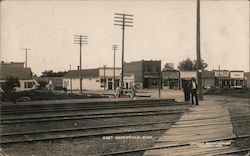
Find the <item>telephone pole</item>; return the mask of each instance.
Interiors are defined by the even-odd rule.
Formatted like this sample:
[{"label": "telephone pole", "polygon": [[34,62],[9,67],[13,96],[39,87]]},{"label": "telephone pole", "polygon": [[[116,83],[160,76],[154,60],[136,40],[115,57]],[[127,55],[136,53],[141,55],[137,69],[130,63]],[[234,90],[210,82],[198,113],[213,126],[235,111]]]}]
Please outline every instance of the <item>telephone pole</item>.
[{"label": "telephone pole", "polygon": [[84,35],[74,35],[74,44],[78,44],[80,47],[80,60],[79,67],[80,83],[80,92],[82,95],[82,45],[85,44],[87,45],[88,41],[88,36]]},{"label": "telephone pole", "polygon": [[162,84],[161,77],[162,79],[161,73],[161,69],[159,69],[158,73],[159,71],[158,75],[159,73],[158,77],[159,76],[158,84],[159,82],[158,91],[158,95],[160,99],[161,97],[161,82]]},{"label": "telephone pole", "polygon": [[121,88],[123,91],[124,83],[123,79],[124,75],[124,39],[125,31],[125,27],[133,27],[133,15],[117,13],[115,13],[115,21],[114,19],[115,24],[114,25],[123,27],[122,28],[122,54],[121,71]]},{"label": "telephone pole", "polygon": [[104,72],[103,70],[104,74],[104,90],[106,90],[106,70],[105,72],[106,68],[106,65],[103,65],[103,68]]},{"label": "telephone pole", "polygon": [[114,52],[114,57],[113,70],[113,88],[115,92],[115,60],[116,54],[116,50],[118,50],[118,45],[112,45],[112,49]]},{"label": "telephone pole", "polygon": [[[72,77],[70,75],[70,82],[71,94],[72,92]],[[71,65],[69,65],[70,69],[70,73],[71,71]]]},{"label": "telephone pole", "polygon": [[27,48],[23,48],[20,50],[25,50],[25,68],[27,68],[27,63],[28,57],[27,59],[28,55],[27,57],[28,53],[27,55],[28,51],[29,50],[33,50],[28,48]]},{"label": "telephone pole", "polygon": [[219,72],[218,79],[218,84],[220,89],[222,86],[221,84],[223,84],[219,81],[221,81],[220,78],[221,78],[221,74],[220,65],[218,67]]},{"label": "telephone pole", "polygon": [[196,36],[197,34],[196,39],[196,44],[197,48],[196,46],[197,54],[197,70],[196,68],[198,83],[198,94],[199,100],[203,101],[202,85],[202,68],[201,59],[201,55],[200,50],[201,52],[200,43],[200,0],[197,0],[197,16],[196,31],[197,29]]}]

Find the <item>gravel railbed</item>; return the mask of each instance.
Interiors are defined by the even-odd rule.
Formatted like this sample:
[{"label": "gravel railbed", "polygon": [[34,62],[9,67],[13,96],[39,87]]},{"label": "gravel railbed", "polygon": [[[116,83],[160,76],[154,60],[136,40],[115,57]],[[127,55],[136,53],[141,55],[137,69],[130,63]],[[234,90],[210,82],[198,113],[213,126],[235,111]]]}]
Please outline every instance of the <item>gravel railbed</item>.
[{"label": "gravel railbed", "polygon": [[[233,126],[233,131],[235,135],[250,135],[250,102],[250,98],[249,101],[245,100],[244,101],[240,100],[241,101],[236,101],[230,102],[229,100],[229,109],[231,117],[231,119]],[[237,139],[235,140],[235,144],[237,147],[241,149],[248,148],[250,147],[250,138],[246,138],[244,139]],[[249,121],[249,122],[241,123],[237,123],[238,120],[245,120]],[[233,116],[238,116],[240,115],[248,115],[248,117],[235,117]]]},{"label": "gravel railbed", "polygon": [[179,105],[163,106],[157,106],[157,105],[153,107],[149,107],[131,108],[116,108],[112,109],[108,108],[96,110],[74,110],[70,111],[54,112],[49,112],[33,113],[17,114],[2,114],[2,117],[9,118],[7,117],[18,118],[21,116],[22,118],[25,117],[37,117],[48,116],[65,115],[74,115],[81,114],[88,115],[100,113],[106,113],[123,112],[128,112],[145,111],[149,111],[166,110],[175,110],[186,109],[190,106],[183,105]]},{"label": "gravel railbed", "polygon": [[[104,153],[114,152],[127,150],[131,150],[140,148],[149,147],[153,146],[157,140],[165,131],[160,131],[145,132],[133,133],[127,133],[123,135],[112,135],[113,138],[127,136],[142,137],[146,137],[149,139],[104,139],[105,136],[88,137],[67,139],[51,141],[46,141],[30,143],[13,144],[7,145],[3,145],[4,152],[11,156],[24,156],[31,155],[38,156],[51,155],[60,156],[68,156],[70,155],[79,156]],[[143,153],[138,153],[136,154],[140,155]]]},{"label": "gravel railbed", "polygon": [[[111,134],[113,138],[111,139],[107,139],[106,136],[95,136],[87,137],[71,138],[52,140],[10,144],[3,144],[2,148],[4,152],[11,156],[25,156],[29,155],[40,156],[45,156],[49,155],[58,156],[67,156],[72,155],[76,156],[89,155],[93,154],[114,152],[149,147],[153,146],[157,140],[170,126],[170,124],[155,124],[157,125],[131,126],[120,128],[110,128],[99,130],[94,131],[97,132],[105,132],[109,133],[116,132],[139,130],[159,128],[164,128],[165,130],[143,132],[125,133],[114,135]],[[20,124],[1,125],[2,132],[6,133],[17,132],[21,132],[39,130],[59,129],[68,128],[73,128],[88,127],[101,126],[123,124],[139,123],[143,123],[165,121],[178,121],[182,114],[172,114],[170,115],[156,115],[138,116],[126,117],[104,118],[87,119],[43,122]],[[180,106],[173,105],[173,106],[161,107],[118,109],[110,109],[91,111],[94,113],[108,113],[130,111],[169,110],[182,109],[186,109],[191,106],[184,105]],[[95,132],[90,130],[88,131],[79,131],[75,134],[89,134]],[[138,155],[143,155],[143,152],[132,153]],[[46,134],[42,136],[49,136],[49,135],[53,136],[53,134]],[[135,136],[129,138],[125,138],[129,136]],[[123,137],[126,137],[122,139],[118,139]]]},{"label": "gravel railbed", "polygon": [[163,124],[164,123],[160,124],[147,125],[133,126],[119,127],[107,128],[103,128],[87,130],[66,131],[60,132],[55,132],[43,133],[24,135],[19,135],[3,137],[2,140],[2,141],[15,140],[34,140],[37,138],[46,138],[69,137],[79,136],[86,135],[90,135],[116,133],[122,133],[128,131],[141,131],[150,129],[159,128],[167,129],[169,128],[171,124]]},{"label": "gravel railbed", "polygon": [[54,129],[73,128],[88,127],[112,125],[120,124],[137,123],[157,122],[162,121],[172,121],[176,120],[179,115],[177,114],[172,114],[170,115],[154,115],[140,116],[126,117],[106,118],[91,119],[77,120],[56,121],[42,122],[22,124],[1,125],[3,135],[5,133],[25,132],[28,131],[47,130]]}]

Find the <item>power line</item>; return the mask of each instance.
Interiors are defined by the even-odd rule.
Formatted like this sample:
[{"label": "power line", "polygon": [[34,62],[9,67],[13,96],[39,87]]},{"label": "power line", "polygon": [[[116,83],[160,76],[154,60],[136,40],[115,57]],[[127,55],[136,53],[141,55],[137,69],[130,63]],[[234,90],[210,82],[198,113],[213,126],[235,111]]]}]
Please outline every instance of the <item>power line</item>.
[{"label": "power line", "polygon": [[125,31],[125,27],[133,27],[133,15],[122,13],[115,13],[114,22],[115,22],[114,25],[119,26],[123,27],[122,28],[122,54],[121,71],[121,89],[123,90],[124,83],[123,79],[124,75],[124,41]]},{"label": "power line", "polygon": [[33,50],[28,48],[23,48],[20,50],[25,50],[25,68],[27,68],[28,54],[27,55],[28,51],[29,50]]},{"label": "power line", "polygon": [[82,46],[83,44],[87,45],[88,43],[88,36],[84,35],[74,35],[74,44],[78,44],[80,47],[80,59],[79,68],[80,84],[80,92],[82,95]]}]

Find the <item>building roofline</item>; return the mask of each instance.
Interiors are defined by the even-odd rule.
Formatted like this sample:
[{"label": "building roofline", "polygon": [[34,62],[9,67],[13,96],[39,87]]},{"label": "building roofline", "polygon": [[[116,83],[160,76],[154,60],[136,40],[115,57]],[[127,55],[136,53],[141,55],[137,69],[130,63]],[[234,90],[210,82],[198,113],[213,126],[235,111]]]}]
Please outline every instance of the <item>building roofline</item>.
[{"label": "building roofline", "polygon": [[[114,69],[113,67],[105,67],[105,69]],[[121,67],[115,67],[115,69],[122,69],[121,68]],[[100,67],[97,69],[104,69],[104,67]]]},{"label": "building roofline", "polygon": [[125,62],[125,64],[134,63],[148,62],[161,62],[161,60],[141,60],[137,61]]},{"label": "building roofline", "polygon": [[242,70],[230,70],[230,72],[245,72]]}]

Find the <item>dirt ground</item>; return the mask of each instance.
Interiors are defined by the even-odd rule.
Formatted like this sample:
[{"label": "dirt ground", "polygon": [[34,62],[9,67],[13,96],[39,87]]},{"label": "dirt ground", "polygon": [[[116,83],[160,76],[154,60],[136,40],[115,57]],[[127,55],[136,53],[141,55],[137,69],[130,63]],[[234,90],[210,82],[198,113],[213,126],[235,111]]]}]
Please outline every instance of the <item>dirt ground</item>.
[{"label": "dirt ground", "polygon": [[[16,144],[4,146],[0,149],[0,155],[18,156],[23,155],[32,155],[37,156],[51,155],[55,156],[60,155],[89,155],[97,153],[112,152],[121,150],[134,149],[144,147],[149,147],[154,145],[157,140],[165,131],[158,131],[156,132],[148,132],[128,134],[126,135],[141,136],[150,136],[150,139],[140,140],[119,140],[109,139],[105,140],[100,135],[99,137],[70,139],[60,140],[54,141],[36,142],[33,144],[25,143],[21,145]],[[235,116],[242,115],[250,115],[250,98],[240,98],[224,96],[212,96],[206,95],[203,100],[213,99],[225,102],[225,106],[229,109],[233,126],[234,134],[237,135],[241,135],[250,134],[250,122],[250,117],[243,118],[249,122],[243,123],[235,123],[242,118],[240,118]],[[161,90],[161,98],[173,98],[177,101],[183,101],[184,97],[182,91],[178,90]],[[138,95],[151,95],[152,98],[158,98],[159,94],[158,90],[138,90]],[[238,148],[250,147],[250,139],[244,139],[246,140],[235,141]],[[149,117],[142,117],[141,120],[150,121],[157,121],[159,120],[164,121],[165,116],[161,116],[155,117],[147,116]],[[125,123],[133,121],[139,122],[140,118],[132,118],[124,120]],[[114,119],[110,122],[119,123],[121,121]],[[78,123],[83,125],[87,123],[81,122]],[[138,153],[138,155],[142,155],[144,153]],[[72,123],[68,123],[65,125],[69,125]],[[104,92],[97,92],[101,94]],[[111,94],[114,91],[110,91]],[[93,123],[93,121],[87,121]],[[169,126],[167,125],[161,125],[164,126]]]}]

